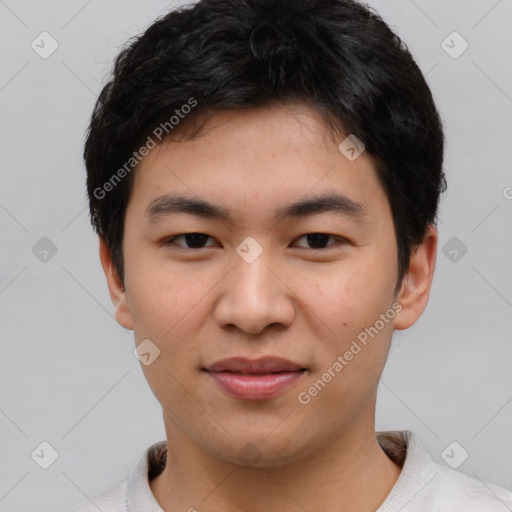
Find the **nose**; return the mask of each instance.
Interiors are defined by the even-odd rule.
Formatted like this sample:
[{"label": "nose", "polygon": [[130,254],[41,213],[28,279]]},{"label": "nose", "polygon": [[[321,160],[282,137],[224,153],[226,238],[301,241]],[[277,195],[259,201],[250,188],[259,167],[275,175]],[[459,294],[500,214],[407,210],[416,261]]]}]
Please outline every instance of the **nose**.
[{"label": "nose", "polygon": [[280,327],[287,327],[292,323],[295,313],[293,292],[287,284],[285,273],[278,265],[274,264],[264,255],[269,252],[265,251],[254,261],[249,263],[240,258],[234,262],[234,266],[221,282],[220,298],[216,303],[214,317],[219,326],[223,328],[236,328],[248,334],[260,334],[268,327],[276,324]]}]

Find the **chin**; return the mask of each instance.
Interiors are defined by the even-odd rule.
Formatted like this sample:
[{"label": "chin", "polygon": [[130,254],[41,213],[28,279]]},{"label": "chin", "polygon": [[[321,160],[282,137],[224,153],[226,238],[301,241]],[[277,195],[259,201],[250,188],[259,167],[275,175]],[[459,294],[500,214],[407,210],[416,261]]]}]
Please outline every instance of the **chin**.
[{"label": "chin", "polygon": [[235,439],[229,438],[227,446],[220,442],[211,447],[211,438],[209,447],[203,446],[208,451],[217,458],[236,464],[243,467],[264,468],[278,467],[293,463],[298,461],[309,454],[314,452],[318,449],[318,445],[312,441],[304,444],[309,445],[309,449],[301,443],[297,436],[290,432],[289,436],[284,436],[281,431],[279,437],[272,438],[272,429],[266,429],[253,436],[246,434]]}]

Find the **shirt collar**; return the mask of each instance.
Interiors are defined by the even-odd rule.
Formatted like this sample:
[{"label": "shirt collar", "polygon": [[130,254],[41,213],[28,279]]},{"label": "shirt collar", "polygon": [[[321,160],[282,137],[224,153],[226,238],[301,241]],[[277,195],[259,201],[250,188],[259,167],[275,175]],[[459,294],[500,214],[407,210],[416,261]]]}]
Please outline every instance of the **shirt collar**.
[{"label": "shirt collar", "polygon": [[429,453],[414,433],[408,430],[401,431],[385,431],[376,433],[379,444],[389,457],[402,468],[401,474],[385,500],[376,512],[393,512],[401,510],[433,480],[438,475],[439,471]]},{"label": "shirt collar", "polygon": [[150,446],[143,454],[128,476],[126,488],[126,504],[128,512],[164,512],[155,498],[151,490],[149,482],[150,480],[149,476],[156,477],[162,470],[165,465],[167,452],[166,441],[161,441]]}]

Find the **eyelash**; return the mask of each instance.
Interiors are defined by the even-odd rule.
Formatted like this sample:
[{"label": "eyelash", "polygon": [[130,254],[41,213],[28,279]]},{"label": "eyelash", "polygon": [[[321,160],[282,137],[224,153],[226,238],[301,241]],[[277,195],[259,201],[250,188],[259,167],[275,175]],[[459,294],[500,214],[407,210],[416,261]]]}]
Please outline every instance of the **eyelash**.
[{"label": "eyelash", "polygon": [[[190,233],[184,233],[173,236],[169,238],[164,242],[163,246],[176,245],[184,250],[198,251],[209,247],[204,247],[196,248],[186,247],[179,244],[175,244],[175,240],[181,237],[184,237],[188,235],[202,235],[207,237],[211,239],[212,237],[203,233],[195,232]],[[307,236],[314,235],[319,235],[333,239],[339,243],[346,244],[347,240],[341,237],[336,237],[336,236],[324,233],[312,232],[314,233],[308,233],[300,236],[297,240]],[[325,251],[331,248],[335,245],[335,243],[323,248],[305,248],[307,249],[317,251]]]}]

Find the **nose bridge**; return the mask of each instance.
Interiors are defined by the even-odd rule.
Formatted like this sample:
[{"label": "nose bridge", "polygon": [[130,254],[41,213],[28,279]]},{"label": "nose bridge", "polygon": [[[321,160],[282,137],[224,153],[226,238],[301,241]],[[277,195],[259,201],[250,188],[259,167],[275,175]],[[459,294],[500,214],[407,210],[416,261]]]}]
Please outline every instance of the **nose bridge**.
[{"label": "nose bridge", "polygon": [[276,323],[287,324],[292,320],[294,310],[285,284],[277,276],[279,266],[271,256],[271,251],[266,249],[254,258],[254,249],[250,244],[245,249],[242,243],[237,250],[238,254],[234,259],[234,267],[224,281],[221,299],[217,306],[216,315],[218,323],[225,325],[232,324],[247,332],[254,333],[260,332],[268,325]]},{"label": "nose bridge", "polygon": [[273,295],[278,291],[275,283],[276,277],[269,269],[271,266],[271,260],[269,251],[266,251],[265,255],[262,254],[253,261],[249,262],[243,259],[237,265],[233,273],[233,278],[236,286],[235,291],[239,300],[245,298],[256,305],[258,302],[267,303],[271,300]]}]

